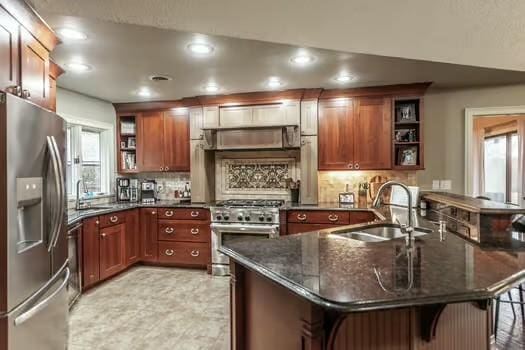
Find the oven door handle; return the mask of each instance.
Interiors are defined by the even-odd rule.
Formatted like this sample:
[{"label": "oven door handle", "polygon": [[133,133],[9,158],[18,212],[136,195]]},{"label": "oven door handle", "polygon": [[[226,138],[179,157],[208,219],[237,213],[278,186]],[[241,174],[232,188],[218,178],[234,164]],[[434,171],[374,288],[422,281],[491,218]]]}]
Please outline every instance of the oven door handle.
[{"label": "oven door handle", "polygon": [[249,224],[251,225],[241,224],[228,224],[212,223],[210,226],[212,230],[216,230],[230,232],[235,233],[239,232],[240,233],[245,232],[253,234],[261,233],[259,234],[278,233],[279,231],[279,225],[255,225]]}]

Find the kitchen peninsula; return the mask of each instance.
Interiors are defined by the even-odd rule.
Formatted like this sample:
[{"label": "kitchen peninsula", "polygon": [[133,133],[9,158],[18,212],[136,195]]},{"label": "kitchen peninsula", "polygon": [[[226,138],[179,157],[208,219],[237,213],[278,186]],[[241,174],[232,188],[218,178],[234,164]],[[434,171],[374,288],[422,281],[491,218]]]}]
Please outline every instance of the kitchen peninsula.
[{"label": "kitchen peninsula", "polygon": [[367,230],[372,226],[387,225],[405,209],[382,206],[377,212],[387,220],[368,224],[361,224],[290,236],[256,243],[247,241],[231,243],[222,248],[222,252],[232,259],[231,307],[233,349],[393,349],[488,349],[492,347],[491,304],[492,298],[518,284],[524,277],[523,252],[488,251],[451,233],[441,231],[418,213],[415,226],[433,231],[417,236],[411,255],[402,237],[389,240],[358,240],[345,238],[345,232]]}]

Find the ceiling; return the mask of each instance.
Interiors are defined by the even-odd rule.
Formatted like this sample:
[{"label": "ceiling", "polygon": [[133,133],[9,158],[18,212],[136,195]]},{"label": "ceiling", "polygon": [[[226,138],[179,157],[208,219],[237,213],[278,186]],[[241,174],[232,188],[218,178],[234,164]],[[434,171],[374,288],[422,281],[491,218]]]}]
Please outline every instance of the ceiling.
[{"label": "ceiling", "polygon": [[195,0],[30,0],[41,14],[50,13],[100,19],[123,23],[137,24],[179,30],[289,44],[299,46],[315,47],[347,52],[355,52],[476,66],[525,71],[525,15],[525,1],[519,0],[491,1],[469,0],[405,0],[401,1],[383,0],[263,0]]},{"label": "ceiling", "polygon": [[[278,76],[284,84],[280,89],[321,87],[331,88],[369,86],[432,81],[436,87],[453,88],[468,86],[512,84],[525,81],[525,72],[508,71],[362,54],[353,54],[321,49],[302,49],[295,46],[219,36],[207,36],[178,31],[75,17],[55,15],[44,12],[43,16],[52,28],[74,28],[86,33],[88,37],[86,41],[66,42],[58,46],[51,56],[61,66],[71,61],[83,62],[93,66],[93,70],[82,74],[68,72],[59,78],[58,86],[113,102],[125,102],[147,100],[169,100],[205,94],[203,87],[210,82],[219,85],[221,94],[266,90],[269,77]],[[215,49],[211,55],[204,57],[196,57],[189,52],[187,45],[196,39],[210,43]],[[299,52],[305,51],[317,58],[311,65],[298,66],[291,63],[290,58]],[[333,79],[339,72],[347,72],[357,78],[349,84],[341,85]],[[157,74],[172,76],[173,80],[164,82],[150,82],[149,77]],[[147,98],[141,97],[137,94],[142,87],[148,87],[153,95]]]}]

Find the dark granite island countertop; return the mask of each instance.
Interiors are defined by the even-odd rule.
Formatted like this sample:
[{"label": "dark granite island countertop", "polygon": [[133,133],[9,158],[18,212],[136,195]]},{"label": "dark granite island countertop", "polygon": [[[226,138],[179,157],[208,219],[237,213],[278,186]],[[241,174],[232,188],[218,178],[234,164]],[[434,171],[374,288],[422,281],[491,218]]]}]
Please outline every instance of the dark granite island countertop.
[{"label": "dark granite island countertop", "polygon": [[[242,276],[249,274],[277,285],[292,293],[296,298],[315,305],[323,310],[326,315],[382,312],[382,316],[400,309],[418,309],[417,320],[424,319],[426,311],[440,309],[435,305],[469,305],[474,302],[487,312],[482,316],[487,319],[483,326],[489,329],[490,300],[525,279],[525,252],[486,250],[451,233],[440,234],[437,227],[416,214],[416,226],[431,228],[435,231],[416,238],[414,250],[413,286],[407,290],[408,278],[408,263],[404,239],[376,242],[364,242],[341,237],[337,234],[344,231],[357,230],[377,224],[363,224],[302,234],[286,236],[271,240],[235,241],[220,249],[232,259],[234,265],[232,283],[248,278]],[[401,218],[406,209],[384,207],[378,209],[390,223],[394,217]],[[382,274],[383,290],[374,271],[374,266]],[[255,287],[250,287],[241,293],[251,293]],[[236,270],[243,270],[242,274],[236,275]],[[256,277],[250,277],[250,281],[256,281]],[[268,299],[271,293],[267,289]]]}]

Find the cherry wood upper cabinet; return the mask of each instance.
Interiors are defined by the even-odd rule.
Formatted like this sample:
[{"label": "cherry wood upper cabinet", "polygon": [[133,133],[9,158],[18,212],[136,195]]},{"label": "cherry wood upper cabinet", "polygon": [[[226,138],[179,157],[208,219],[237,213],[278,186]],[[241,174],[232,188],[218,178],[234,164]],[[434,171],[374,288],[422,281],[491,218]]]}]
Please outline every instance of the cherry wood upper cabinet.
[{"label": "cherry wood upper cabinet", "polygon": [[19,68],[19,59],[18,55],[19,43],[19,37],[20,25],[4,8],[0,6],[0,90],[9,91],[9,90],[13,91],[18,84]]},{"label": "cherry wood upper cabinet", "polygon": [[368,98],[357,98],[355,107],[354,122],[354,148],[353,165],[354,169],[371,169],[375,170],[380,169],[390,169],[392,166],[392,150],[391,152],[392,145],[391,141],[392,135],[391,102],[391,98],[381,97],[374,97]]},{"label": "cherry wood upper cabinet", "polygon": [[354,131],[354,122],[353,99],[344,100],[324,101],[319,103],[318,147],[319,163],[319,170],[330,170],[351,169],[354,149],[353,137]]},{"label": "cherry wood upper cabinet", "polygon": [[164,112],[164,133],[163,137],[164,143],[164,171],[190,171],[190,137],[189,114],[175,111]]},{"label": "cherry wood upper cabinet", "polygon": [[49,104],[49,53],[46,48],[42,45],[26,30],[21,28],[21,46],[20,53],[21,57],[20,76],[22,91],[22,96],[43,107],[47,108]]},{"label": "cherry wood upper cabinet", "polygon": [[164,154],[163,131],[163,113],[159,111],[154,112],[146,112],[141,114],[140,118],[138,118],[138,134],[137,146],[138,166],[140,171],[164,171]]},{"label": "cherry wood upper cabinet", "polygon": [[125,224],[118,224],[100,230],[100,278],[104,279],[113,275],[121,271],[125,268]]},{"label": "cherry wood upper cabinet", "polygon": [[99,232],[99,220],[97,216],[93,218],[85,219],[83,223],[82,248],[83,252],[82,258],[83,272],[83,288],[89,287],[96,283],[100,280],[99,269],[99,243],[100,239]]}]

